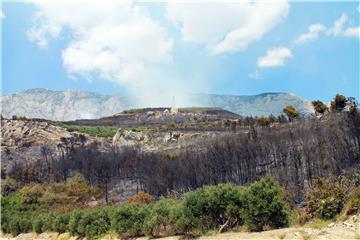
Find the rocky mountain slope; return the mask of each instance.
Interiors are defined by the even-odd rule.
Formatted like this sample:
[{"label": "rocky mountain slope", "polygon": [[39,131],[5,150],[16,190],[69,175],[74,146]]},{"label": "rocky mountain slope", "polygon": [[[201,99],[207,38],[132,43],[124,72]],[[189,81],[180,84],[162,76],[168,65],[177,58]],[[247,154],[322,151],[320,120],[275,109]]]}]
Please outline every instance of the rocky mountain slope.
[{"label": "rocky mountain slope", "polygon": [[[134,108],[148,107],[138,103],[136,97],[132,97],[121,95],[104,95],[96,93],[72,90],[59,91],[55,91],[43,89],[33,89],[25,91],[3,96],[0,99],[2,109],[1,112],[4,117],[9,118],[14,115],[32,118],[42,118],[51,120],[66,121],[80,119],[98,118],[112,115],[127,109]],[[245,116],[278,115],[282,113],[282,109],[288,104],[292,104],[304,114],[308,114],[312,112],[312,108],[310,102],[290,93],[265,93],[260,95],[248,96],[224,95],[192,94],[185,97],[193,104],[185,107],[211,107],[220,108]]]},{"label": "rocky mountain slope", "polygon": [[[7,164],[14,161],[25,162],[30,162],[47,158],[50,160],[61,154],[62,149],[67,147],[69,145],[81,147],[92,143],[97,140],[93,137],[74,132],[70,132],[63,128],[52,125],[46,121],[30,120],[1,120],[1,151],[2,167],[6,167]],[[108,142],[104,141],[102,142],[105,144]]]}]

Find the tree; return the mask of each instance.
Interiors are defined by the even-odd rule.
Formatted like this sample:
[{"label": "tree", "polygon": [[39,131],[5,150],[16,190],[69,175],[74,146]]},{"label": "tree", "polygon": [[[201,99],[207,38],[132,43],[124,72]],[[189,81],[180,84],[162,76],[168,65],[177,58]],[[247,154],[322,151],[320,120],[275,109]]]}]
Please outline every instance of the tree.
[{"label": "tree", "polygon": [[283,111],[288,117],[291,122],[294,119],[298,118],[300,114],[298,110],[293,106],[291,105],[286,106],[283,110]]},{"label": "tree", "polygon": [[313,103],[312,104],[314,108],[316,114],[317,113],[322,114],[328,111],[328,107],[323,102],[319,100],[315,100],[311,102]]},{"label": "tree", "polygon": [[347,104],[348,100],[344,95],[337,94],[334,99],[335,100],[331,101],[331,110],[334,111],[339,111],[339,112],[343,111]]},{"label": "tree", "polygon": [[269,118],[263,116],[259,118],[258,121],[259,125],[263,127],[268,127],[270,124],[270,122]]}]

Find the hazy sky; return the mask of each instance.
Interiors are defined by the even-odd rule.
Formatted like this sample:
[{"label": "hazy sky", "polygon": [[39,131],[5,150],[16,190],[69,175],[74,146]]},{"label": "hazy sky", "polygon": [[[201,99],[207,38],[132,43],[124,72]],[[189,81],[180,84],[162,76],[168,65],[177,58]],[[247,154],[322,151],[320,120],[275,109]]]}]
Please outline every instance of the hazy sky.
[{"label": "hazy sky", "polygon": [[205,3],[198,2],[147,3],[116,1],[73,1],[52,3],[47,0],[35,3],[2,2],[1,21],[2,39],[2,94],[7,94],[31,88],[66,89],[77,89],[104,93],[159,94],[166,92],[208,93],[225,94],[249,95],[267,92],[291,92],[308,99],[320,99],[327,101],[338,92],[359,99],[359,4],[355,2],[322,3],[277,1],[270,3],[249,2]]}]

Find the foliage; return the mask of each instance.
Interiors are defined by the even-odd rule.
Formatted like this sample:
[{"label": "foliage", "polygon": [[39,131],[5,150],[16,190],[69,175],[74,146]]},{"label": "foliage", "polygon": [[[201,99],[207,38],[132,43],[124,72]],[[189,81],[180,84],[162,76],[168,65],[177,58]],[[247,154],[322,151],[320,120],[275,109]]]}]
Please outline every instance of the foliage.
[{"label": "foliage", "polygon": [[313,102],[312,100],[312,104],[316,113],[318,113],[322,114],[326,112],[327,110],[328,112],[328,108],[327,105],[322,102],[323,101],[318,100],[314,100]]},{"label": "foliage", "polygon": [[300,114],[298,110],[293,106],[291,105],[286,106],[283,110],[283,111],[288,117],[291,122],[294,119],[298,118]]},{"label": "foliage", "polygon": [[9,177],[1,181],[1,195],[6,195],[10,193],[14,192],[18,189],[19,189],[21,184],[15,179]]},{"label": "foliage", "polygon": [[108,211],[104,210],[96,210],[92,211],[84,212],[78,220],[78,223],[76,231],[81,236],[85,236],[89,239],[97,238],[103,234],[109,231],[110,227],[110,219],[108,215]]},{"label": "foliage", "polygon": [[206,186],[199,189],[193,192],[188,193],[185,198],[184,203],[185,208],[193,215],[195,219],[199,219],[200,228],[204,229],[217,228],[226,223],[227,221],[230,225],[234,225],[241,222],[240,211],[243,205],[239,189],[233,185],[229,184],[222,184],[215,186]]},{"label": "foliage", "polygon": [[307,192],[307,209],[308,213],[312,214],[312,215],[322,219],[331,219],[342,210],[344,203],[345,196],[341,188],[336,184],[328,179],[315,178],[313,185]]},{"label": "foliage", "polygon": [[149,215],[146,219],[145,224],[145,229],[147,234],[157,237],[174,235],[182,232],[178,227],[177,221],[181,218],[181,203],[176,202],[175,200],[169,199],[161,199],[155,203],[152,207]]},{"label": "foliage", "polygon": [[269,118],[265,117],[260,117],[258,120],[259,125],[265,127],[270,125],[270,121]]},{"label": "foliage", "polygon": [[288,226],[289,222],[289,212],[287,204],[284,198],[284,193],[280,186],[274,181],[270,178],[267,177],[262,179],[251,184],[248,188],[244,190],[243,197],[245,205],[241,210],[246,224],[252,230],[260,231],[264,229],[264,227],[277,228],[284,227]]},{"label": "foliage", "polygon": [[146,203],[150,203],[154,201],[156,199],[153,196],[147,193],[141,191],[127,199],[127,202],[131,204],[137,204]]},{"label": "foliage", "polygon": [[111,137],[115,136],[116,133],[118,128],[114,127],[104,126],[95,126],[75,125],[70,125],[65,123],[57,122],[52,122],[53,125],[64,128],[69,131],[72,132],[77,132],[87,134],[91,136],[102,137]]},{"label": "foliage", "polygon": [[26,186],[19,190],[21,197],[22,202],[24,205],[29,207],[34,206],[40,206],[43,208],[59,208],[63,210],[67,208],[72,208],[78,206],[80,206],[94,198],[96,199],[102,196],[102,192],[97,188],[87,186],[86,183],[79,179],[79,176],[75,176],[75,180],[70,180],[66,183],[38,184],[33,183]]},{"label": "foliage", "polygon": [[331,101],[331,110],[334,111],[338,111],[340,112],[344,110],[348,101],[348,99],[343,95],[337,94],[334,99],[335,100]]},{"label": "foliage", "polygon": [[124,204],[114,209],[111,213],[111,228],[120,234],[125,234],[130,237],[141,236],[146,233],[144,226],[145,226],[145,220],[149,215],[151,211],[149,205],[145,204]]},{"label": "foliage", "polygon": [[346,210],[347,208],[349,212],[350,211],[354,213],[359,213],[360,211],[360,187],[356,187],[353,192],[350,194],[349,199],[346,204]]}]

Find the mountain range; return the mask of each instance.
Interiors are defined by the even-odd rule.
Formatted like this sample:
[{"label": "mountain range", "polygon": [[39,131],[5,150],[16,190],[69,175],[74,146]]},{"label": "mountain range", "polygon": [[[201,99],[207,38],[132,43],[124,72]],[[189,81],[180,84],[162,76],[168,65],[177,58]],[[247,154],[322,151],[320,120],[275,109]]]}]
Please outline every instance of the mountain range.
[{"label": "mountain range", "polygon": [[[117,94],[115,95],[107,95],[91,92],[72,90],[56,91],[37,88],[2,96],[0,96],[1,110],[2,115],[6,118],[10,118],[14,115],[21,116],[25,116],[29,118],[42,118],[52,120],[63,121],[98,118],[113,115],[127,109],[135,108],[150,107],[143,104],[139,104],[135,97]],[[291,93],[264,93],[262,94],[249,96],[235,95],[194,94],[187,95],[188,101],[186,102],[191,102],[191,106],[181,106],[184,107],[212,107],[221,108],[238,114],[242,116],[267,116],[271,114],[278,115],[282,113],[282,109],[289,104],[292,105],[305,115],[313,112],[310,101],[301,98]],[[170,106],[157,106],[160,107],[172,107]]]}]

